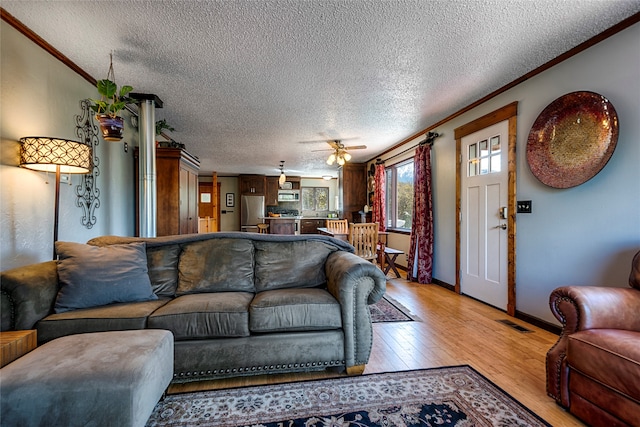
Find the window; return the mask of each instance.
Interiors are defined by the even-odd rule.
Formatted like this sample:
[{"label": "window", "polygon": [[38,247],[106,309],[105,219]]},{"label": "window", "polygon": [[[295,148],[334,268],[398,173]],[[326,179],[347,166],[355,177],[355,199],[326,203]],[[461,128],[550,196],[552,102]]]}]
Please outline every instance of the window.
[{"label": "window", "polygon": [[501,171],[501,149],[500,134],[487,140],[486,139],[469,145],[468,150],[467,172],[469,177],[499,172]]},{"label": "window", "polygon": [[414,170],[414,164],[412,159],[386,168],[386,208],[387,228],[407,229],[411,229],[412,223],[414,184],[413,186]]},{"label": "window", "polygon": [[323,211],[329,211],[329,187],[302,187],[301,191],[302,201],[302,210]]}]

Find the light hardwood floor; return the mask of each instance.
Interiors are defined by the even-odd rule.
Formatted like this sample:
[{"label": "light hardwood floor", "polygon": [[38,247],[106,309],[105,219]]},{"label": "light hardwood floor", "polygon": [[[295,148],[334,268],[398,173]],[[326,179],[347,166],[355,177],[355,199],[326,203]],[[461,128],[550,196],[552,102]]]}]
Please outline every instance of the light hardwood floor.
[{"label": "light hardwood floor", "polygon": [[[371,357],[364,374],[468,364],[554,426],[585,426],[581,422],[562,409],[545,392],[545,354],[557,339],[556,335],[517,319],[511,318],[503,312],[467,297],[458,295],[437,285],[421,285],[401,279],[388,281],[387,294],[419,317],[420,321],[379,323],[374,324],[374,343]],[[273,375],[230,379],[170,386],[169,393],[225,388],[332,377],[340,374],[322,372],[318,373]],[[498,322],[501,319],[508,319],[532,331],[524,333]]]}]

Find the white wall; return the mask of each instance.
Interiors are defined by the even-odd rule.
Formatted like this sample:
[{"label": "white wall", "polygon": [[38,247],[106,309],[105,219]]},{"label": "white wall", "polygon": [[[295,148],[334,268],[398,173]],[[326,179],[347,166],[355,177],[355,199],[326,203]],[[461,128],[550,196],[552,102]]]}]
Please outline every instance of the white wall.
[{"label": "white wall", "polygon": [[[46,136],[77,140],[75,129],[75,117],[81,114],[79,100],[97,96],[95,87],[1,20],[0,27],[0,78],[0,185],[0,269],[5,269],[52,259],[55,176],[50,174],[47,181],[47,174],[18,167],[19,161],[19,138],[26,136]],[[98,221],[93,228],[87,229],[81,224],[82,209],[76,206],[76,187],[80,182],[80,176],[71,176],[72,185],[61,185],[60,197],[59,240],[84,242],[93,237],[107,234],[134,235],[134,194],[132,146],[138,144],[136,135],[129,125],[123,140],[129,143],[129,153],[124,153],[123,142],[107,142],[101,139],[96,151],[100,160],[100,175],[97,179],[97,186],[100,191],[100,206],[95,212]]]},{"label": "white wall", "polygon": [[[548,307],[548,296],[555,287],[572,284],[585,285],[627,286],[631,258],[640,248],[640,54],[637,44],[640,39],[640,24],[636,24],[560,64],[528,80],[436,129],[442,136],[436,139],[432,154],[435,229],[434,278],[450,284],[455,284],[455,150],[454,129],[514,101],[518,101],[517,154],[517,200],[532,200],[533,213],[517,215],[516,283],[517,311],[557,324]],[[608,97],[618,113],[620,130],[617,147],[611,159],[601,172],[584,184],[570,189],[553,189],[539,182],[530,172],[526,159],[526,143],[532,124],[543,109],[556,98],[574,91],[592,91]],[[408,251],[409,236],[390,236],[390,246]]]}]

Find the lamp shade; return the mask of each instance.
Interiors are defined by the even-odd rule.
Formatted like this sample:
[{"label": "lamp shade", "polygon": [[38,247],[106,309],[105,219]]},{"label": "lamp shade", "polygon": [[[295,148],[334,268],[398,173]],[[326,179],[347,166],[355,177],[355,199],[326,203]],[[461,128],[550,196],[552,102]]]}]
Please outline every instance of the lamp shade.
[{"label": "lamp shade", "polygon": [[60,173],[82,174],[90,172],[92,168],[92,150],[90,146],[86,144],[71,140],[43,137],[24,137],[20,139],[21,146],[20,153],[20,166],[39,171],[56,172],[56,167],[60,166]]}]

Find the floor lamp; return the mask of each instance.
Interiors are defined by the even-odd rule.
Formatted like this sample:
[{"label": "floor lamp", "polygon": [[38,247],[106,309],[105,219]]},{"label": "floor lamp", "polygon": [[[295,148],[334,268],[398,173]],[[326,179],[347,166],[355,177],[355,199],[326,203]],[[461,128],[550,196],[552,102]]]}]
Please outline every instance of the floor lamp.
[{"label": "floor lamp", "polygon": [[56,178],[53,241],[53,259],[56,259],[55,243],[58,237],[60,178],[61,173],[70,174],[85,174],[90,172],[92,168],[92,149],[89,145],[75,141],[69,140],[45,137],[24,137],[19,140],[21,144],[20,153],[20,166],[37,171],[55,172]]}]

